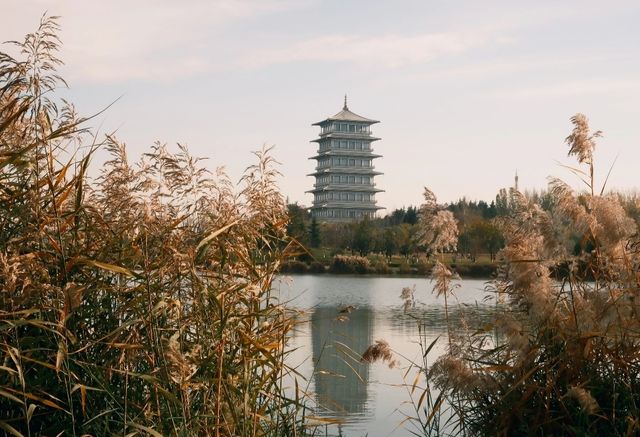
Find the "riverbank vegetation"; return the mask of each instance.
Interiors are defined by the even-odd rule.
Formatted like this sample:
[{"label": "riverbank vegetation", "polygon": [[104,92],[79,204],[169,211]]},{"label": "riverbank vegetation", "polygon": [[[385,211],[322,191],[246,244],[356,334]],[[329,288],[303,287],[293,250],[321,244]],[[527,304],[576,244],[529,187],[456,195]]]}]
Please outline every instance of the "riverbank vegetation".
[{"label": "riverbank vegetation", "polygon": [[[415,275],[422,276],[431,271],[435,263],[434,251],[421,243],[418,236],[420,229],[419,221],[420,208],[412,206],[395,210],[383,217],[352,223],[319,223],[312,218],[308,210],[296,204],[288,204],[289,223],[287,227],[287,234],[305,247],[281,267],[282,273],[331,273],[392,275]],[[551,215],[559,208],[558,201],[552,190],[530,191],[520,192],[516,190],[501,189],[491,202],[467,200],[463,198],[454,203],[441,205],[443,209],[451,212],[456,220],[459,235],[456,249],[440,255],[444,263],[461,276],[469,278],[495,278],[504,259],[500,259],[500,254],[505,245],[505,236],[502,222],[517,211],[522,198]],[[633,192],[615,194],[625,213],[636,222],[640,223],[640,194]],[[583,235],[566,223],[559,222],[554,225],[562,227],[566,244],[571,254],[577,254],[581,249]],[[369,261],[365,267],[351,268],[340,261],[336,266],[337,256],[341,261],[350,256],[355,263],[360,258],[365,258]],[[566,266],[559,265],[552,268],[565,272]]]},{"label": "riverbank vegetation", "polygon": [[[286,311],[270,295],[272,279],[290,249],[284,200],[275,185],[277,173],[267,149],[257,153],[237,188],[221,170],[212,175],[181,144],[174,153],[161,142],[150,148],[139,162],[130,163],[125,144],[113,135],[100,136],[89,128],[89,119],[77,116],[73,105],[57,97],[58,88],[67,85],[57,73],[59,40],[56,19],[44,17],[38,30],[16,44],[19,59],[0,52],[0,427],[6,435],[254,435],[304,435],[301,404],[284,396],[283,379],[290,371],[284,364],[286,336],[294,324]],[[99,147],[110,155],[98,178],[91,179],[86,170]]]}]

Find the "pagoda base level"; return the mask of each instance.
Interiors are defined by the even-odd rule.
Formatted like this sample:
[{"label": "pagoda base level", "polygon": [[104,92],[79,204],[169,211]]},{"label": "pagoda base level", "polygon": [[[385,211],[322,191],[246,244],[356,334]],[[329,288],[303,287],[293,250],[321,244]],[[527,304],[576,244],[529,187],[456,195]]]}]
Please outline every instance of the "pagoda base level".
[{"label": "pagoda base level", "polygon": [[376,209],[383,209],[381,208],[362,209],[340,208],[311,208],[311,216],[319,221],[334,222],[345,222],[362,220],[366,218],[371,219],[375,218]]}]

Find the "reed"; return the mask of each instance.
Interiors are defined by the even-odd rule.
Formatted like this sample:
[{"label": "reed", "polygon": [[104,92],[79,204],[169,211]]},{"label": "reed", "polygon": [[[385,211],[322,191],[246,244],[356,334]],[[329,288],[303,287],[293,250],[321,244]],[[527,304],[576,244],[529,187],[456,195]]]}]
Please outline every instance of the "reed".
[{"label": "reed", "polygon": [[[550,186],[555,208],[547,212],[517,191],[512,190],[513,207],[510,215],[502,219],[501,226],[507,243],[501,255],[504,261],[501,276],[492,286],[503,304],[494,324],[455,340],[453,347],[431,367],[428,373],[455,406],[459,419],[458,429],[466,434],[503,435],[634,435],[640,432],[640,388],[638,374],[640,367],[640,324],[638,300],[640,256],[637,224],[625,212],[623,201],[617,194],[605,194],[605,183],[599,188],[594,179],[594,147],[600,132],[591,133],[585,115],[579,114],[571,119],[573,130],[566,140],[570,148],[569,155],[577,156],[578,166],[568,168],[587,186],[586,190],[576,191],[560,179],[551,179]],[[577,248],[566,235],[577,232],[581,237]]]},{"label": "reed", "polygon": [[[102,140],[86,126],[89,119],[78,117],[72,105],[55,97],[58,88],[67,84],[57,75],[59,42],[56,17],[43,17],[38,30],[17,43],[21,60],[0,52],[0,428],[10,435],[210,435],[221,436],[304,435],[302,401],[284,395],[283,378],[292,371],[284,365],[286,336],[294,322],[270,293],[272,280],[291,247],[286,235],[287,216],[283,199],[276,186],[277,173],[269,149],[260,150],[237,187],[220,169],[213,175],[181,144],[175,153],[159,142],[135,164],[128,161],[125,144],[110,134]],[[90,180],[86,171],[98,147],[110,154],[98,179]]]}]

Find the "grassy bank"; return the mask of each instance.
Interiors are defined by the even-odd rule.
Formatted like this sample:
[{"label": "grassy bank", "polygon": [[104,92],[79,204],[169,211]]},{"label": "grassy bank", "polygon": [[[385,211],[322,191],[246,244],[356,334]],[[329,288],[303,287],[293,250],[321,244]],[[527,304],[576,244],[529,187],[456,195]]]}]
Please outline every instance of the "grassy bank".
[{"label": "grassy bank", "polygon": [[[372,255],[365,257],[350,255],[337,255],[329,259],[308,262],[294,259],[289,260],[280,266],[280,273],[313,274],[331,273],[336,274],[354,274],[392,276],[428,276],[433,269],[435,262],[424,257],[415,257],[411,258],[401,257],[395,257],[387,258],[382,256]],[[490,261],[488,256],[478,257],[475,261],[463,258],[457,258],[453,256],[448,256],[445,262],[450,268],[462,277],[471,278],[495,278],[500,263],[494,261]]]}]

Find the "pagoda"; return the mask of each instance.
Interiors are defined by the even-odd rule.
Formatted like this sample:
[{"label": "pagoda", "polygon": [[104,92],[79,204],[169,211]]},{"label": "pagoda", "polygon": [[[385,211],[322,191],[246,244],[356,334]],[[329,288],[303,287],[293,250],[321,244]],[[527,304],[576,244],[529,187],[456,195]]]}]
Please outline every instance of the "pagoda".
[{"label": "pagoda", "polygon": [[309,159],[317,160],[316,171],[308,176],[315,176],[315,184],[313,189],[309,191],[314,197],[311,215],[319,221],[330,222],[355,221],[374,217],[377,210],[383,208],[376,205],[375,194],[384,190],[377,189],[373,177],[383,174],[375,171],[373,160],[382,156],[373,154],[372,143],[380,139],[372,136],[370,126],[379,122],[350,112],[345,95],[344,107],[339,113],[322,121],[312,124],[321,128],[319,138],[312,141],[318,143],[317,154]]}]

